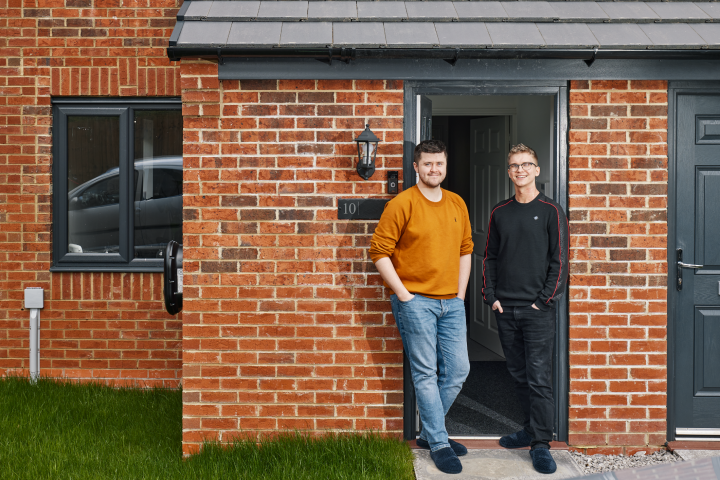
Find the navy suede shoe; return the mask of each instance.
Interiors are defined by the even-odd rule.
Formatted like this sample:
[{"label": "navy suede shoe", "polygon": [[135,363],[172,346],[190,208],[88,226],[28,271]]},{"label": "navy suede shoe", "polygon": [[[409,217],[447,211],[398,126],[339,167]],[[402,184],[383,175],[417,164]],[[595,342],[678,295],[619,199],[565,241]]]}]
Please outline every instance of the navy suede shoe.
[{"label": "navy suede shoe", "polygon": [[551,474],[555,472],[557,468],[556,463],[550,453],[549,449],[545,448],[537,448],[530,451],[530,455],[532,460],[533,466],[538,473]]},{"label": "navy suede shoe", "polygon": [[462,464],[453,450],[449,447],[445,447],[432,452],[431,450],[430,455],[436,466],[441,472],[449,474],[458,474],[462,472]]},{"label": "navy suede shoe", "polygon": [[528,433],[524,429],[519,431],[512,434],[501,437],[499,442],[502,447],[510,449],[529,447],[531,444],[532,439]]},{"label": "navy suede shoe", "polygon": [[[463,445],[451,439],[448,440],[450,446],[457,456],[463,456],[467,454],[467,448]],[[417,438],[416,443],[418,447],[425,449],[431,449],[428,441],[421,438]]]}]

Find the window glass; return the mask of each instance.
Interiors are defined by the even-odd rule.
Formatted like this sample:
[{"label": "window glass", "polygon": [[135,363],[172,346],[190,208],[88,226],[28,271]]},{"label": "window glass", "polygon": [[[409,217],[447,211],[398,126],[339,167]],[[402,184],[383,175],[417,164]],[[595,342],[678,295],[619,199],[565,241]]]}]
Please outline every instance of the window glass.
[{"label": "window glass", "polygon": [[119,251],[119,205],[120,199],[119,176],[119,117],[103,116],[69,116],[67,135],[68,156],[67,160],[68,178],[68,253],[114,253]]},{"label": "window glass", "polygon": [[134,234],[135,258],[155,258],[162,257],[167,243],[172,239],[182,244],[182,116],[180,110],[158,111],[143,110],[135,112],[134,125],[134,159],[135,169],[139,174],[136,184],[135,207],[135,230]]}]

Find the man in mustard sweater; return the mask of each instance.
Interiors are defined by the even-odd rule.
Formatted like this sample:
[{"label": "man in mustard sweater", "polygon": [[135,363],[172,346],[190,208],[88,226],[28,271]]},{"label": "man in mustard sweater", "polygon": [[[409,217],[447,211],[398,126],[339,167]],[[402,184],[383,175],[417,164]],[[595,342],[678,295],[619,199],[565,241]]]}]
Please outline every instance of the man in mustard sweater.
[{"label": "man in mustard sweater", "polygon": [[439,187],[446,175],[447,152],[444,143],[434,140],[420,142],[414,152],[414,166],[419,178],[419,183],[388,202],[373,236],[369,253],[391,294],[392,311],[409,361],[423,428],[417,441],[418,446],[430,449],[432,458],[438,468],[445,473],[461,473],[462,466],[458,456],[468,453],[464,446],[449,439],[445,426],[445,416],[456,398],[469,372],[464,299],[471,268],[472,236],[467,207],[461,197]]}]

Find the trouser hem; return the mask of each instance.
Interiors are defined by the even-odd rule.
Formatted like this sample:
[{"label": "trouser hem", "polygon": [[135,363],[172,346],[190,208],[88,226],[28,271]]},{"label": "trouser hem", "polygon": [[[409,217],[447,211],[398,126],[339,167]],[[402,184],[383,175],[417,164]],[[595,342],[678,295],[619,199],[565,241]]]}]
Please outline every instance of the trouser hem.
[{"label": "trouser hem", "polygon": [[550,445],[547,443],[543,442],[539,442],[532,445],[531,446],[531,450],[542,449],[550,449]]},{"label": "trouser hem", "polygon": [[443,443],[431,448],[431,452],[434,452],[439,450],[443,448],[450,448],[450,447],[449,443]]}]

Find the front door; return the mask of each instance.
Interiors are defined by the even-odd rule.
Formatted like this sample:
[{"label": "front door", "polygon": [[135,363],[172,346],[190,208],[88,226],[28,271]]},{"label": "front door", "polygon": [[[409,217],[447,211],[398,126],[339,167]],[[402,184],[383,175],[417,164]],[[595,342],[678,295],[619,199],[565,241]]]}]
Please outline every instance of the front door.
[{"label": "front door", "polygon": [[720,425],[720,95],[691,95],[679,94],[677,98],[676,200],[675,209],[677,221],[674,230],[676,251],[671,253],[669,267],[674,270],[670,287],[675,295],[674,327],[675,341],[675,421],[678,435],[711,435],[719,433]]},{"label": "front door", "polygon": [[492,207],[509,197],[509,185],[507,171],[507,156],[509,145],[509,118],[504,116],[475,119],[471,121],[470,190],[471,200],[468,204],[474,245],[470,287],[468,297],[470,315],[469,326],[469,335],[471,339],[500,356],[504,357],[499,338],[495,317],[490,307],[483,302],[482,292],[483,284],[483,262],[490,216]]}]

